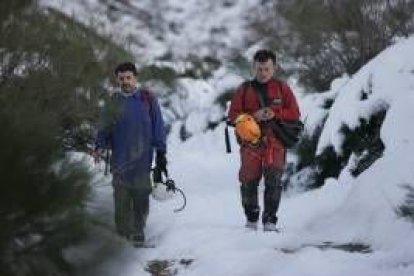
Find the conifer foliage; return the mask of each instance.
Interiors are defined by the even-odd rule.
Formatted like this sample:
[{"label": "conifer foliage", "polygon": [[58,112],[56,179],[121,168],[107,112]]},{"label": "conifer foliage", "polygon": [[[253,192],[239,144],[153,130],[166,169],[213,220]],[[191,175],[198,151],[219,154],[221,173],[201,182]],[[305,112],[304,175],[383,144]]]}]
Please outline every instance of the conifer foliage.
[{"label": "conifer foliage", "polygon": [[295,71],[299,70],[300,80],[307,86],[320,91],[328,90],[332,80],[345,73],[352,74],[356,72],[365,64],[392,43],[396,37],[408,36],[414,32],[414,20],[412,16],[414,12],[414,0],[397,0],[393,1],[385,0],[280,0],[278,1],[268,1],[259,12],[259,16],[253,17],[252,26],[258,38],[269,38],[266,42],[279,51],[279,56],[287,62],[291,61],[296,62],[298,66]]},{"label": "conifer foliage", "polygon": [[70,271],[69,267],[62,256],[62,249],[80,239],[85,232],[85,216],[84,207],[88,194],[90,177],[86,168],[79,162],[72,161],[67,150],[85,150],[93,132],[92,126],[97,114],[96,98],[104,90],[103,85],[115,61],[126,57],[126,53],[59,13],[41,9],[29,0],[2,1],[0,12],[0,158],[0,275],[67,275]]}]

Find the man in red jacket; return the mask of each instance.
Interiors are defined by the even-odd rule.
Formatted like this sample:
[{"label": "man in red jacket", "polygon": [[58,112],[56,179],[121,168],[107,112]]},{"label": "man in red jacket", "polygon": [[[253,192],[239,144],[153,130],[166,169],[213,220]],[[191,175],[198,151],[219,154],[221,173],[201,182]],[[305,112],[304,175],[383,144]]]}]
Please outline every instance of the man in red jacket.
[{"label": "man in red jacket", "polygon": [[264,209],[262,215],[263,231],[277,231],[277,218],[276,214],[279,206],[282,188],[281,181],[286,159],[286,149],[271,126],[273,120],[298,120],[301,115],[295,98],[289,86],[284,82],[273,77],[277,67],[275,54],[268,50],[258,50],[254,56],[254,62],[255,78],[240,85],[235,92],[231,102],[228,117],[231,122],[235,123],[241,114],[249,114],[253,116],[260,127],[262,136],[258,143],[253,144],[238,137],[240,142],[241,167],[239,173],[239,179],[241,183],[241,194],[242,204],[247,220],[246,224],[247,228],[256,230],[260,212],[258,201],[258,186],[263,174],[265,187],[264,196]]}]

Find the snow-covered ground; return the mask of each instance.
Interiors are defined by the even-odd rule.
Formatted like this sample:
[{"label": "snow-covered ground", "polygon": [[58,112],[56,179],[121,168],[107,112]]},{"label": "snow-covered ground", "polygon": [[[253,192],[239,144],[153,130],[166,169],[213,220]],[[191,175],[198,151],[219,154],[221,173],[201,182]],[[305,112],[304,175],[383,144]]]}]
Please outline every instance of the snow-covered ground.
[{"label": "snow-covered ground", "polygon": [[[237,174],[239,163],[236,143],[233,139],[233,154],[225,154],[224,141],[224,125],[212,131],[194,136],[184,143],[178,141],[175,128],[170,136],[168,156],[170,171],[178,186],[185,190],[188,200],[187,208],[179,213],[173,213],[173,209],[181,203],[179,198],[163,203],[152,201],[146,236],[157,246],[149,249],[134,249],[110,235],[102,237],[99,243],[67,251],[69,258],[85,258],[86,251],[92,254],[102,253],[103,248],[112,253],[109,258],[103,258],[84,271],[84,275],[150,275],[148,270],[165,265],[178,275],[230,275],[238,276],[281,275],[285,276],[308,275],[385,275],[414,275],[414,225],[396,215],[396,210],[404,200],[405,192],[401,185],[414,185],[414,132],[411,121],[414,115],[414,57],[408,54],[414,52],[414,37],[400,41],[385,51],[352,77],[336,81],[331,92],[320,97],[335,99],[326,124],[319,147],[330,144],[340,149],[339,125],[345,123],[350,126],[356,126],[359,118],[373,113],[379,105],[388,109],[381,131],[381,137],[386,147],[383,156],[356,178],[351,177],[346,168],[337,179],[329,179],[322,188],[305,193],[292,194],[283,197],[279,212],[281,233],[266,233],[261,230],[251,231],[244,228],[244,218],[240,204]],[[106,179],[97,186],[95,198],[90,207],[113,228],[111,188]],[[314,100],[304,97],[300,98],[302,107],[306,114],[314,125],[323,114],[312,113],[311,106],[320,106],[320,98],[313,96]],[[361,103],[359,95],[368,82],[372,83],[368,98]]]},{"label": "snow-covered ground", "polygon": [[[153,261],[173,261],[170,271],[177,269],[179,275],[349,275],[411,275],[414,271],[413,226],[397,218],[393,210],[397,202],[393,202],[396,184],[387,166],[394,158],[390,156],[378,162],[376,168],[357,179],[330,180],[322,189],[306,193],[283,198],[279,214],[282,233],[265,233],[260,230],[255,232],[243,228],[244,219],[239,200],[239,188],[236,178],[238,167],[237,152],[226,156],[223,141],[223,128],[196,138],[182,144],[172,145],[169,153],[170,169],[177,184],[187,193],[188,205],[182,213],[173,213],[173,208],[180,205],[180,200],[164,203],[152,201],[147,230],[148,238],[157,245],[155,249],[134,249],[126,244],[119,245],[112,237],[101,241],[101,245],[108,243],[118,253],[86,272],[90,275],[148,275],[145,269]],[[111,187],[103,186],[98,189],[100,201],[96,208],[108,211],[106,219],[111,220]],[[353,244],[370,246],[371,253],[356,252],[352,253],[334,247]],[[182,260],[192,260],[190,265],[182,265]],[[413,176],[406,175],[405,181],[414,180]],[[335,244],[330,247],[327,242]],[[398,174],[400,179],[405,175]]]},{"label": "snow-covered ground", "polygon": [[[174,105],[181,105],[187,114],[186,127],[194,136],[182,144],[178,138],[179,125],[174,125],[170,135],[168,156],[170,171],[178,186],[184,190],[189,201],[184,212],[173,213],[173,209],[181,203],[179,199],[164,203],[152,201],[146,236],[157,246],[152,249],[134,249],[113,236],[112,191],[108,179],[102,179],[102,171],[96,175],[94,199],[90,202],[91,217],[103,223],[108,232],[99,230],[89,243],[66,251],[67,258],[80,265],[82,274],[106,276],[119,275],[127,276],[150,275],[147,271],[151,265],[168,266],[170,271],[177,270],[177,275],[247,276],[360,275],[414,275],[414,225],[397,216],[395,210],[403,201],[405,191],[401,185],[414,185],[414,130],[412,123],[414,114],[414,37],[400,41],[373,60],[353,76],[346,76],[333,82],[331,91],[318,95],[298,96],[307,130],[313,132],[328,115],[318,147],[318,153],[331,144],[339,154],[343,140],[340,130],[342,123],[352,129],[358,126],[360,118],[367,118],[380,109],[387,109],[387,114],[381,130],[381,138],[385,145],[384,155],[366,171],[353,179],[346,168],[337,179],[329,179],[322,188],[310,192],[284,195],[279,212],[281,233],[252,232],[244,229],[244,218],[240,203],[237,176],[239,162],[236,144],[233,140],[233,154],[225,154],[223,125],[213,131],[201,133],[208,118],[220,116],[212,104],[217,95],[242,80],[221,68],[209,81],[182,79],[178,82],[188,97],[173,99]],[[71,1],[55,0],[39,0],[42,5],[57,9],[111,37],[120,44],[127,45],[141,63],[150,62],[168,53],[176,57],[184,57],[191,54],[223,56],[232,49],[244,49],[246,18],[253,7],[262,1],[254,0],[232,1],[173,0],[165,1],[142,0],[128,1],[84,0]],[[330,110],[321,108],[327,99],[335,101]],[[362,90],[367,97],[361,101]],[[94,255],[98,256],[93,264]]]}]

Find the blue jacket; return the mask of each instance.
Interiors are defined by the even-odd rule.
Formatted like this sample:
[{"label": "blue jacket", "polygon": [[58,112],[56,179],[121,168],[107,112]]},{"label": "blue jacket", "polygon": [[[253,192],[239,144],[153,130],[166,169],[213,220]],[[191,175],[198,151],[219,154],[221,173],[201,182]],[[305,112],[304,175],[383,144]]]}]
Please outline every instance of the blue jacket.
[{"label": "blue jacket", "polygon": [[96,148],[108,148],[112,150],[111,163],[112,174],[121,176],[127,182],[131,181],[144,174],[149,174],[151,167],[154,153],[154,149],[159,150],[166,151],[166,133],[160,107],[156,98],[152,95],[146,100],[141,90],[137,88],[133,93],[125,93],[119,92],[114,95],[109,103],[106,103],[100,118],[99,126],[96,144]]}]

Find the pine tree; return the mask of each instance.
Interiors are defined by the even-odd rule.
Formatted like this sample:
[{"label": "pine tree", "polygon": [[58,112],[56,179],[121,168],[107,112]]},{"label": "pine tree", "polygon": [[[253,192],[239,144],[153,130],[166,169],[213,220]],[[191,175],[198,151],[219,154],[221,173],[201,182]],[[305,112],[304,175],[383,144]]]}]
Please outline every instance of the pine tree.
[{"label": "pine tree", "polygon": [[82,238],[86,230],[85,212],[84,206],[88,196],[90,176],[87,169],[82,163],[71,160],[68,151],[85,150],[93,132],[92,126],[97,116],[97,101],[114,64],[129,57],[124,51],[63,15],[50,10],[42,10],[29,0],[19,0],[1,4],[0,31],[0,181],[0,275],[66,275],[70,270],[62,255],[62,249]]}]

